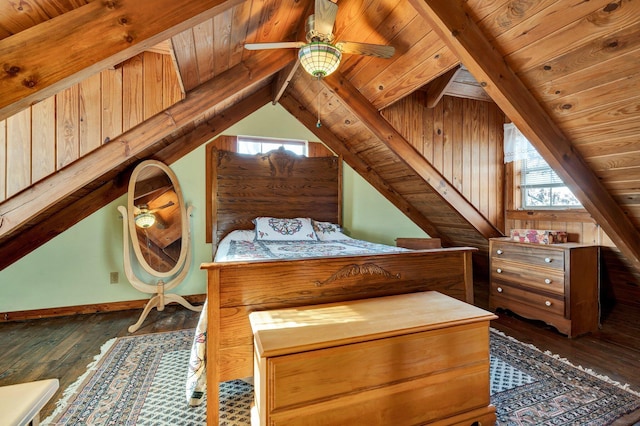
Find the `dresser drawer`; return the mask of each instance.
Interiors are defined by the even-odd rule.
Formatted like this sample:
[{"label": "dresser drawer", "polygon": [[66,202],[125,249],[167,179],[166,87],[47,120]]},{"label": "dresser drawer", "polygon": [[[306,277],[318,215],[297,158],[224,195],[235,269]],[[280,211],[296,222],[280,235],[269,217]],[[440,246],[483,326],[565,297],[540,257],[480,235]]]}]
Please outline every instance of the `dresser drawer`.
[{"label": "dresser drawer", "polygon": [[493,258],[491,265],[491,280],[496,281],[516,284],[523,287],[542,290],[560,295],[564,295],[565,290],[564,275],[564,271],[552,268],[544,268],[527,265],[498,258]]},{"label": "dresser drawer", "polygon": [[559,299],[550,295],[541,294],[532,292],[508,285],[496,282],[491,282],[491,297],[494,298],[493,304],[497,307],[500,307],[500,299],[505,298],[517,301],[535,308],[542,312],[547,312],[562,316],[565,314],[565,306],[563,297]]},{"label": "dresser drawer", "polygon": [[500,242],[493,242],[491,255],[492,261],[499,259],[506,259],[525,263],[528,265],[537,265],[562,270],[564,269],[564,250],[553,250],[546,247],[538,247],[533,244],[512,244]]}]

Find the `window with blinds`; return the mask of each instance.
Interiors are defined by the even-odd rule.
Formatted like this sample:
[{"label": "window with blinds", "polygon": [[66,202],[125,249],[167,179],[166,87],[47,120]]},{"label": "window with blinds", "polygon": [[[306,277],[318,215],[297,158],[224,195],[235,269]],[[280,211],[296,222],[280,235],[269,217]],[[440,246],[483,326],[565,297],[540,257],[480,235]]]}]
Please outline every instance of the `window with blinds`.
[{"label": "window with blinds", "polygon": [[524,209],[557,208],[578,208],[582,207],[580,203],[570,190],[534,148],[531,145],[526,156],[522,161],[521,168],[521,180],[522,206]]},{"label": "window with blinds", "polygon": [[287,150],[291,151],[298,155],[307,156],[308,150],[308,144],[306,140],[272,138],[249,136],[237,136],[237,152],[245,154],[253,154],[266,153],[272,150],[278,149],[282,147]]}]

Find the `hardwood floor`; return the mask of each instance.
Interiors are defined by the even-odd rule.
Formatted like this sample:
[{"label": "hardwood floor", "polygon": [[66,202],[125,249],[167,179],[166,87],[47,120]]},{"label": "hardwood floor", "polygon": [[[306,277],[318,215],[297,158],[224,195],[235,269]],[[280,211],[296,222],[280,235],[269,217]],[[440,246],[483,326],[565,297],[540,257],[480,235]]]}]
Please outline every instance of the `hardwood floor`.
[{"label": "hardwood floor", "polygon": [[[27,321],[0,323],[0,386],[55,377],[60,379],[60,389],[42,411],[42,419],[46,418],[53,410],[64,389],[85,372],[87,366],[100,351],[102,344],[114,337],[129,335],[127,327],[136,322],[141,310],[125,311],[82,315]],[[521,341],[555,353],[575,364],[588,368],[619,382],[629,384],[633,390],[640,391],[640,307],[618,304],[603,319],[601,328],[598,332],[572,339],[566,337],[540,322],[525,320],[503,312],[499,313],[499,319],[492,322],[493,327]],[[164,313],[153,310],[137,334],[192,328],[197,324],[198,314],[176,305],[166,306]],[[486,295],[476,294],[476,304],[485,309],[488,305]]]},{"label": "hardwood floor", "polygon": [[[131,335],[126,329],[138,320],[142,310],[138,309],[117,312],[101,313],[14,322],[0,323],[0,386],[57,377],[60,382],[60,388],[41,412],[41,419],[46,419],[55,408],[55,402],[62,396],[62,392],[87,370],[86,368],[100,352],[101,346],[111,338]],[[152,310],[136,335],[196,327],[199,313],[190,311],[180,306],[171,304],[162,311]]]}]

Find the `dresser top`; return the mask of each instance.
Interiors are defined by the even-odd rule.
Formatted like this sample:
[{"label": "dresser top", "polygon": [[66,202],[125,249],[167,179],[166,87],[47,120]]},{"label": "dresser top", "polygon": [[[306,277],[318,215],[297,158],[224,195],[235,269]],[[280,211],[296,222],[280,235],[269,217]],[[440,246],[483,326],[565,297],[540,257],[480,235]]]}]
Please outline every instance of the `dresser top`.
[{"label": "dresser top", "polygon": [[276,310],[252,312],[249,316],[258,352],[262,356],[268,357],[318,349],[419,332],[490,320],[497,318],[494,314],[469,304],[434,291],[423,292],[342,302]]},{"label": "dresser top", "polygon": [[527,247],[557,249],[559,250],[564,249],[578,248],[587,247],[598,247],[594,244],[588,244],[573,242],[562,243],[546,244],[541,244],[535,243],[514,241],[512,238],[508,237],[489,238],[490,242],[491,241],[510,244]]}]

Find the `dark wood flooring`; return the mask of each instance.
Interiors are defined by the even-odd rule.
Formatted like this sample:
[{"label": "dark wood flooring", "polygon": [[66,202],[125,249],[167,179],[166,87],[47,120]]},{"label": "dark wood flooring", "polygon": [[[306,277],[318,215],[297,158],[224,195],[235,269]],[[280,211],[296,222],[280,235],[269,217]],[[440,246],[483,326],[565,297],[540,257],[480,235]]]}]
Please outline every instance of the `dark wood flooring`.
[{"label": "dark wood flooring", "polygon": [[[136,321],[141,310],[93,314],[16,322],[0,323],[0,386],[55,377],[60,379],[60,389],[42,412],[42,419],[46,418],[52,411],[63,390],[85,372],[86,367],[100,351],[102,344],[111,338],[129,335],[127,328]],[[572,339],[566,337],[540,322],[526,320],[501,312],[499,319],[492,322],[493,327],[519,340],[560,355],[575,364],[581,365],[622,383],[628,383],[635,391],[640,391],[640,307],[617,305],[603,317],[602,328],[598,332]],[[176,305],[165,307],[164,313],[153,310],[137,334],[192,328],[197,324],[198,314]],[[486,308],[487,304],[486,295],[478,294],[475,300],[478,306]]]}]

